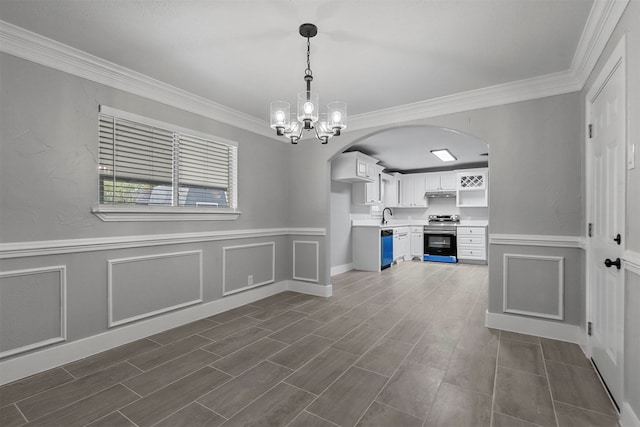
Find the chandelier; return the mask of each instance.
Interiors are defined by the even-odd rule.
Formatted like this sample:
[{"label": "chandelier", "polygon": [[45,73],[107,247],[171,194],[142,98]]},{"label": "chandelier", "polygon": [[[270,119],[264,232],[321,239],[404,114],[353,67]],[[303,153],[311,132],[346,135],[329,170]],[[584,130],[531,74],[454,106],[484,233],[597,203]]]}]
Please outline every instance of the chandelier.
[{"label": "chandelier", "polygon": [[310,62],[310,39],[317,34],[317,28],[314,24],[306,23],[299,26],[299,32],[301,36],[307,39],[307,66],[304,77],[306,84],[306,91],[297,94],[297,116],[291,117],[290,113],[290,103],[283,101],[275,101],[271,103],[270,114],[270,127],[276,130],[277,135],[289,138],[292,144],[297,144],[302,135],[303,130],[315,130],[316,137],[324,144],[328,143],[328,139],[333,136],[339,136],[342,130],[346,128],[346,121],[347,117],[346,104],[342,102],[332,102],[327,105],[327,113],[319,114],[319,94],[311,92],[311,84],[313,77]]}]

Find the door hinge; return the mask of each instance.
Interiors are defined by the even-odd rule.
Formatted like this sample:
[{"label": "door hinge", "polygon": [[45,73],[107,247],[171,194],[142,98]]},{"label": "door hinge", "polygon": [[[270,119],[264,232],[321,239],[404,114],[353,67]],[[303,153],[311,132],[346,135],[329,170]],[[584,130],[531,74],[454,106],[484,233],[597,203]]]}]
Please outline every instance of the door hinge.
[{"label": "door hinge", "polygon": [[592,334],[592,322],[589,321],[587,325],[587,330],[588,336],[591,336]]},{"label": "door hinge", "polygon": [[593,126],[594,125],[590,124],[588,126],[588,137],[591,139],[593,136]]},{"label": "door hinge", "polygon": [[593,225],[594,224],[590,223],[588,225],[588,237],[592,237],[592,233]]}]

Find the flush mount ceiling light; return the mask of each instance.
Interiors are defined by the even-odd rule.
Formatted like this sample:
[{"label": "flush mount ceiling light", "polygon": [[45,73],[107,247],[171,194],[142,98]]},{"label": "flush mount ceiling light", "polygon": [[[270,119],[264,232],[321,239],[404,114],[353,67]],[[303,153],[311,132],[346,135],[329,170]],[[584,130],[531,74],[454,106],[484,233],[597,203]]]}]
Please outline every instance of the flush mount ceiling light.
[{"label": "flush mount ceiling light", "polygon": [[332,102],[327,105],[327,114],[319,114],[319,95],[311,92],[311,84],[313,77],[310,62],[310,39],[317,34],[317,28],[314,24],[306,23],[299,26],[299,32],[301,36],[307,39],[307,66],[304,77],[306,84],[306,91],[297,94],[297,117],[290,117],[290,103],[283,101],[275,101],[271,103],[270,114],[270,127],[276,130],[277,135],[289,138],[293,144],[297,144],[302,135],[302,131],[314,129],[316,136],[323,144],[327,143],[329,138],[333,136],[339,136],[342,130],[346,128],[346,121],[347,117],[346,104],[342,102]]},{"label": "flush mount ceiling light", "polygon": [[431,150],[430,152],[444,162],[456,161],[458,159],[450,153],[448,149],[439,149],[437,150]]}]

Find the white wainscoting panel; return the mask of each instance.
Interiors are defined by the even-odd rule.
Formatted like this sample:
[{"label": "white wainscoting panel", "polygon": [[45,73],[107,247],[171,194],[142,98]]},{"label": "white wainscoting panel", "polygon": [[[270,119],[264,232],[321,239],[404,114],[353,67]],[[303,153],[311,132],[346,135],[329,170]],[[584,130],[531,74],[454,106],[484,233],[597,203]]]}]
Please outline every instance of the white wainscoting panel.
[{"label": "white wainscoting panel", "polygon": [[222,271],[223,281],[223,296],[225,296],[275,282],[275,242],[267,242],[253,244],[223,247]]},{"label": "white wainscoting panel", "polygon": [[196,304],[203,303],[203,273],[202,250],[148,255],[108,260],[108,326],[112,327],[136,321],[170,311]]},{"label": "white wainscoting panel", "polygon": [[[503,258],[503,312],[560,320],[564,319],[563,299],[564,291],[564,257],[516,254],[504,253]],[[540,307],[542,296],[557,295],[557,299],[555,312],[544,311],[536,307],[536,302]],[[523,275],[514,278],[516,264],[520,264]],[[522,300],[517,303],[513,302],[513,296]],[[556,273],[548,270],[552,268],[558,269]]]},{"label": "white wainscoting panel", "polygon": [[[319,243],[316,241],[293,241],[293,279],[298,280],[319,283]],[[309,269],[309,261],[315,263]]]},{"label": "white wainscoting panel", "polygon": [[[3,345],[7,339],[9,343],[0,348],[0,359],[65,341],[67,336],[67,282],[66,265],[0,272],[0,331]],[[47,287],[47,282],[53,283],[52,287]],[[43,277],[52,274],[57,277]]]}]

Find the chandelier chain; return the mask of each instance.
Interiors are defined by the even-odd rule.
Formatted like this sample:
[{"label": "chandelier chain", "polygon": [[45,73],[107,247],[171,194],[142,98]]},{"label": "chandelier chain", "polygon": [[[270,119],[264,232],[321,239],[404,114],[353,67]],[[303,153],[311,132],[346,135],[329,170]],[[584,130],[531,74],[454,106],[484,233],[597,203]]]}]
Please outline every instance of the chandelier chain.
[{"label": "chandelier chain", "polygon": [[312,76],[312,72],[310,64],[310,39],[311,38],[307,37],[307,67],[305,71],[305,75],[310,76]]}]

